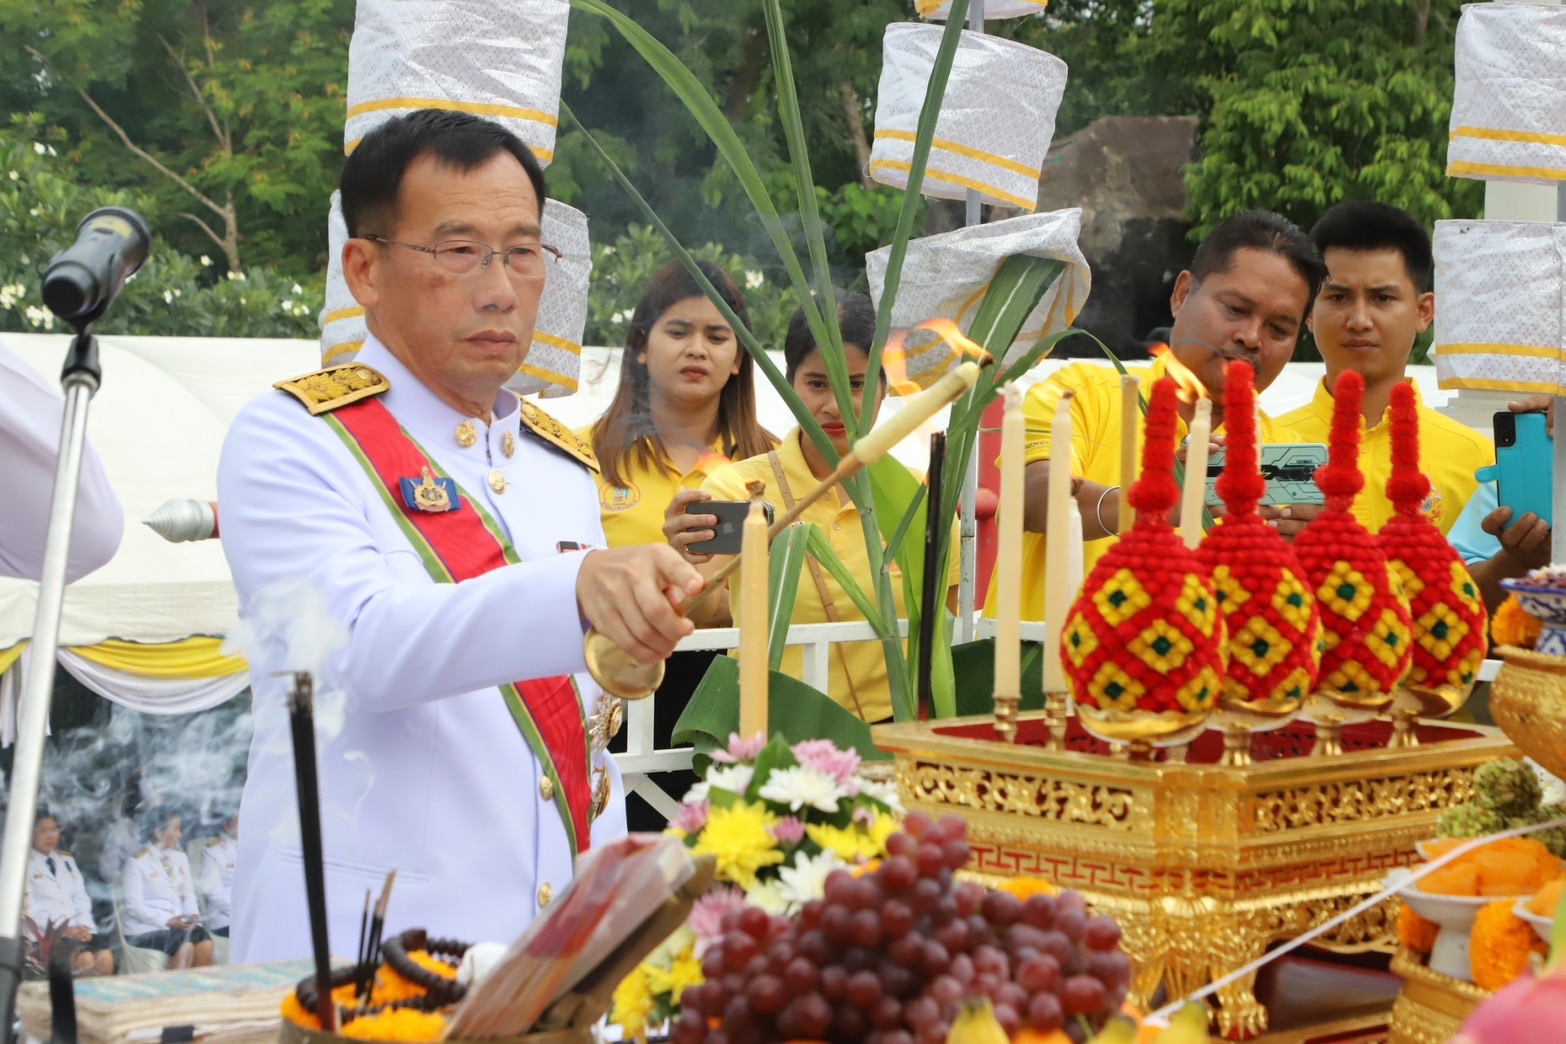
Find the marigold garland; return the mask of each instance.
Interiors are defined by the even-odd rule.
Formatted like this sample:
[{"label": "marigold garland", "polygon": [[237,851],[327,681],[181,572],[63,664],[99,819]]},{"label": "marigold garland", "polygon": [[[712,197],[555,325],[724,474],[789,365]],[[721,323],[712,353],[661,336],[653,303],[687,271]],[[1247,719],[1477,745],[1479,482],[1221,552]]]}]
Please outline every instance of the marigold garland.
[{"label": "marigold garland", "polygon": [[1428,955],[1433,948],[1440,926],[1419,916],[1405,903],[1400,909],[1397,924],[1397,936],[1400,944],[1406,949],[1419,955]]},{"label": "marigold garland", "polygon": [[400,1008],[358,1018],[341,1028],[341,1036],[351,1039],[391,1042],[422,1042],[439,1040],[445,1031],[446,1019],[442,1015],[405,1008]]},{"label": "marigold garland", "polygon": [[1522,608],[1515,595],[1509,595],[1496,611],[1490,622],[1492,639],[1496,645],[1504,645],[1527,649],[1534,647],[1542,630],[1542,623]]},{"label": "marigold garland", "polygon": [[1043,895],[1052,897],[1058,894],[1058,890],[1048,882],[1042,879],[1029,877],[1016,877],[1003,879],[994,886],[996,890],[1008,893],[1024,902],[1035,895]]},{"label": "marigold garland", "polygon": [[1476,916],[1470,935],[1470,969],[1474,983],[1482,989],[1496,991],[1508,986],[1527,969],[1533,952],[1543,953],[1544,949],[1533,928],[1513,913],[1514,899],[1507,900],[1483,906]]}]

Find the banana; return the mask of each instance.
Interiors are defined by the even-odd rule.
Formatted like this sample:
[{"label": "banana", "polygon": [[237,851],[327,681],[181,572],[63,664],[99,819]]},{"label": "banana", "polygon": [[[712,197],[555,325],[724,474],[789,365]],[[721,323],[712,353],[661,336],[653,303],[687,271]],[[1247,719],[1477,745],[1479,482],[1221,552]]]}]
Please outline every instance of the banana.
[{"label": "banana", "polygon": [[1155,1039],[1155,1044],[1208,1044],[1210,1039],[1208,1030],[1209,1010],[1205,1003],[1197,1002],[1188,1002],[1171,1018],[1169,1027],[1162,1031]]},{"label": "banana", "polygon": [[962,1011],[952,1024],[946,1039],[947,1044],[1009,1044],[1006,1032],[996,1018],[990,1001],[986,998],[966,1000]]},{"label": "banana", "polygon": [[1120,1016],[1116,1016],[1111,1018],[1091,1041],[1090,1044],[1135,1044],[1137,1037],[1137,1028],[1135,1023],[1130,1019]]}]

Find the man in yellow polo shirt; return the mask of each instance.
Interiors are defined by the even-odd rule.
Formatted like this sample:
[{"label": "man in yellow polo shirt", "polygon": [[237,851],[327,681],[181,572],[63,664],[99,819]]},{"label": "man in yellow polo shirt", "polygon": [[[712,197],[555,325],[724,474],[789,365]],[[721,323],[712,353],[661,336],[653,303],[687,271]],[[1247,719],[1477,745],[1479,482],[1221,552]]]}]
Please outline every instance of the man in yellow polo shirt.
[{"label": "man in yellow polo shirt", "polygon": [[[1416,337],[1428,328],[1434,317],[1435,297],[1429,289],[1433,263],[1430,237],[1423,226],[1403,210],[1385,204],[1357,200],[1329,208],[1310,233],[1329,271],[1317,296],[1309,323],[1326,366],[1326,379],[1318,386],[1312,402],[1276,419],[1295,441],[1326,443],[1333,411],[1331,389],[1340,373],[1354,369],[1365,377],[1364,428],[1359,465],[1367,483],[1352,505],[1355,518],[1374,533],[1394,514],[1385,490],[1391,471],[1391,425],[1386,415],[1393,387],[1407,380],[1407,365]],[[1421,466],[1433,484],[1423,512],[1444,534],[1450,529],[1476,489],[1475,470],[1495,461],[1494,443],[1485,436],[1418,403]],[[1278,527],[1288,537],[1320,510],[1317,506],[1299,506]]]},{"label": "man in yellow polo shirt", "polygon": [[[1213,401],[1213,431],[1220,431],[1225,365],[1238,358],[1252,363],[1257,390],[1266,389],[1289,360],[1325,268],[1315,247],[1302,231],[1282,216],[1265,211],[1247,211],[1224,220],[1202,241],[1188,269],[1178,275],[1170,301],[1174,320],[1169,339],[1171,350],[1148,367],[1133,368],[1145,398],[1154,382],[1169,373],[1172,358],[1196,375]],[[1063,392],[1073,391],[1070,470],[1083,481],[1075,498],[1082,516],[1086,571],[1112,546],[1124,494],[1120,465],[1121,432],[1124,422],[1118,374],[1111,368],[1084,363],[1067,366],[1029,390],[1024,407],[1028,431],[1024,551],[1023,620],[1042,620],[1046,585],[1045,550],[1047,486],[1053,448],[1049,431]],[[1263,442],[1285,441],[1280,430],[1266,415],[1258,415]],[[1182,403],[1178,434],[1183,439],[1195,406]],[[993,576],[984,612],[995,615],[995,580]],[[1142,421],[1132,417],[1141,454]]]}]

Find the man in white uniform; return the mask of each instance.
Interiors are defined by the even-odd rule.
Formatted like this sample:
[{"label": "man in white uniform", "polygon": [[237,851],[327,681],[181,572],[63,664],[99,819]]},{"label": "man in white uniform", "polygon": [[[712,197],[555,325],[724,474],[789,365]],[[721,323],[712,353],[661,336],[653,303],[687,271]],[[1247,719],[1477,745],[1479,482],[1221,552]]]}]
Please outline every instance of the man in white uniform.
[{"label": "man in white uniform", "polygon": [[206,926],[216,936],[228,938],[231,915],[233,880],[237,863],[239,822],[237,813],[225,820],[218,837],[211,839],[202,849],[202,865],[199,871],[199,890],[207,912]]},{"label": "man in white uniform", "polygon": [[[61,433],[64,399],[59,388],[48,383],[18,354],[0,342],[0,481],[6,490],[6,509],[0,512],[0,576],[37,579],[42,568]],[[89,441],[83,455],[66,577],[71,582],[109,562],[119,546],[123,527],[123,513],[96,451]]]},{"label": "man in white uniform", "polygon": [[74,959],[74,970],[79,974],[113,975],[114,961],[107,936],[98,932],[92,913],[92,905],[80,870],[71,854],[58,848],[60,829],[56,816],[41,811],[36,817],[26,879],[24,914],[39,933],[45,933],[53,925],[63,926],[63,935],[80,945]]},{"label": "man in white uniform", "polygon": [[[264,615],[269,589],[301,577],[320,588],[351,637],[323,670],[321,700],[347,699],[341,727],[317,735],[331,948],[341,954],[355,946],[365,892],[397,870],[386,933],[417,926],[449,938],[511,941],[570,880],[575,853],[624,833],[623,792],[604,746],[611,706],[584,671],[582,637],[590,624],[645,664],[664,658],[693,627],[672,606],[701,587],[701,577],[667,545],[604,550],[591,453],[566,430],[502,387],[526,357],[551,254],[540,241],[543,174],[522,142],[494,123],[459,113],[424,111],[399,118],[366,135],[345,164],[340,190],[349,236],[343,252],[344,277],[364,310],[369,335],[354,363],[290,381],[243,409],[226,439],[219,476],[224,545],[247,619]],[[245,826],[235,878],[231,933],[236,963],[302,957],[311,953],[285,699],[289,681],[273,673],[291,664],[280,648],[250,649],[256,731],[241,809]]]}]

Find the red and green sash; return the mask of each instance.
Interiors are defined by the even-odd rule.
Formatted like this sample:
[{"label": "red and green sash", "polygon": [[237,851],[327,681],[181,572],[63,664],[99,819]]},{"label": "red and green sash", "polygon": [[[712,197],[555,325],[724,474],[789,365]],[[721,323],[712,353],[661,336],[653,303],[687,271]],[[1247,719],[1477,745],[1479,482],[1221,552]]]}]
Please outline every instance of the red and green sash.
[{"label": "red and green sash", "polygon": [[[405,507],[399,491],[399,479],[420,476],[427,467],[436,478],[448,478],[377,399],[365,399],[323,415],[364,468],[436,583],[457,583],[520,561],[507,536],[479,502],[460,491],[453,511],[425,512]],[[570,841],[573,858],[590,847],[591,793],[588,738],[582,705],[573,678],[569,675],[500,685],[500,691],[517,726],[553,785],[555,802]]]}]

